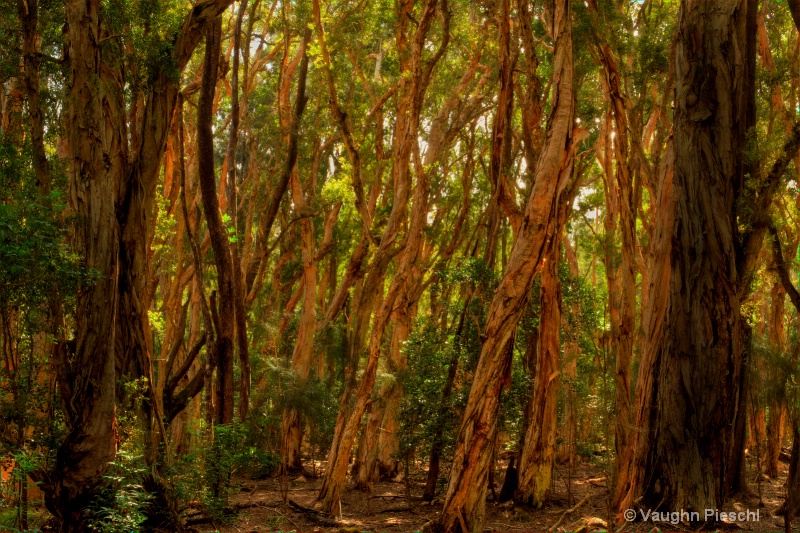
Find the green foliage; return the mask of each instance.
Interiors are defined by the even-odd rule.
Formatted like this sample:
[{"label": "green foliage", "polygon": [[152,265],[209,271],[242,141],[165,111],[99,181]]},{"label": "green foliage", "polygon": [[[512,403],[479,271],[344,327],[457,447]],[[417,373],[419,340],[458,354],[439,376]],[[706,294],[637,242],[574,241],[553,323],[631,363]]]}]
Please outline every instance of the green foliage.
[{"label": "green foliage", "polygon": [[108,60],[124,62],[126,71],[127,85],[130,95],[134,95],[152,85],[162,71],[175,80],[179,74],[172,55],[175,36],[181,24],[185,10],[182,3],[173,1],[141,0],[131,0],[115,1],[106,0],[103,4],[103,18],[110,32],[115,38],[104,40],[104,50]]},{"label": "green foliage", "polygon": [[49,206],[27,195],[19,194],[10,202],[0,204],[0,307],[26,308],[32,310],[40,309],[48,304],[69,299],[79,283],[91,283],[95,275],[80,264],[79,258],[65,244],[65,230],[55,222],[56,216],[64,207],[59,193],[55,190],[48,199]]},{"label": "green foliage", "polygon": [[459,406],[463,407],[465,397],[462,391],[457,390],[448,400],[442,398],[449,368],[454,359],[458,363],[460,346],[454,344],[452,338],[444,338],[434,324],[419,320],[404,347],[408,361],[408,368],[397,377],[404,390],[400,416],[400,452],[402,457],[406,451],[428,449],[438,437],[442,439],[443,450],[448,454],[454,440],[454,434],[460,422]]},{"label": "green foliage", "polygon": [[278,456],[251,444],[252,440],[248,432],[248,427],[237,420],[230,424],[221,424],[214,427],[213,443],[203,448],[205,490],[202,496],[205,507],[209,514],[217,520],[226,523],[235,517],[228,507],[228,501],[232,488],[231,479],[238,474],[253,478],[261,478],[272,474],[281,463]]},{"label": "green foliage", "polygon": [[464,259],[448,269],[442,272],[441,284],[460,283],[468,283],[481,286],[490,291],[498,284],[499,277],[493,269],[489,268],[485,261],[481,259],[473,257],[469,257]]},{"label": "green foliage", "polygon": [[131,446],[123,446],[117,453],[115,461],[109,464],[109,468],[104,477],[106,484],[90,507],[89,529],[103,533],[129,533],[137,530],[145,520],[144,508],[152,498],[142,485],[144,478],[148,473],[148,469],[141,455],[136,455]]},{"label": "green foliage", "polygon": [[[4,466],[14,465],[8,478],[0,483],[0,530],[4,531],[9,530],[15,532],[19,531],[21,514],[29,511],[22,507],[20,489],[24,482],[27,491],[32,485],[29,480],[29,476],[41,467],[46,460],[39,452],[24,450],[15,452],[8,460],[3,460]],[[33,506],[41,502],[28,501],[27,506]]]}]

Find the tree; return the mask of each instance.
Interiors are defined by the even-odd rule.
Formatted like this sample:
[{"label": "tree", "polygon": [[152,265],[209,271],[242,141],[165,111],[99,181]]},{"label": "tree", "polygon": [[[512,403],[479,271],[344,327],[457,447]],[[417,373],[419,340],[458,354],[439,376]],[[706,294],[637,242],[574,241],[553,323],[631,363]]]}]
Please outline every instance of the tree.
[{"label": "tree", "polygon": [[675,128],[661,176],[659,228],[656,238],[658,252],[650,271],[654,273],[645,321],[646,338],[637,391],[637,436],[629,489],[619,508],[630,508],[635,500],[653,508],[697,510],[719,508],[728,494],[727,476],[734,467],[736,435],[729,421],[736,420],[742,374],[743,334],[737,289],[742,274],[736,267],[737,228],[736,202],[744,180],[745,161],[742,155],[748,130],[752,88],[747,82],[749,64],[747,20],[753,3],[737,1],[709,4],[684,1],[681,6],[676,53]]},{"label": "tree", "polygon": [[126,168],[126,140],[121,136],[124,105],[114,69],[104,62],[102,46],[93,36],[105,35],[106,31],[101,25],[99,0],[74,0],[66,4],[67,37],[65,54],[70,66],[67,84],[70,104],[66,115],[69,150],[70,201],[80,220],[75,237],[75,247],[84,259],[86,266],[98,271],[96,283],[82,283],[78,288],[74,351],[69,354],[66,346],[60,350],[57,368],[68,434],[59,448],[51,482],[46,487],[48,508],[62,521],[62,531],[85,531],[86,509],[99,486],[108,464],[115,457],[114,424],[115,396],[115,370],[114,347],[117,294],[118,234],[115,209]]},{"label": "tree", "polygon": [[510,368],[514,333],[529,295],[535,273],[541,269],[541,264],[548,241],[554,237],[558,201],[572,172],[574,155],[573,138],[574,110],[572,44],[569,0],[548,3],[550,32],[554,39],[553,78],[554,99],[544,148],[537,162],[532,190],[525,209],[519,234],[512,248],[504,274],[490,305],[481,352],[459,434],[442,515],[425,526],[427,531],[468,532],[482,529],[485,506],[485,494],[495,438],[497,415],[502,387]]}]

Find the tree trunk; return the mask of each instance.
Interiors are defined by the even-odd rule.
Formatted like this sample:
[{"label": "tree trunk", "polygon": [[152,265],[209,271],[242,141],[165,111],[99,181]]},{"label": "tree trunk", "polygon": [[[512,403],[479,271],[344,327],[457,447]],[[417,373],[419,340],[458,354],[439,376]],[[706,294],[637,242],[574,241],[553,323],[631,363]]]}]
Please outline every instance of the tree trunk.
[{"label": "tree trunk", "polygon": [[216,337],[213,348],[217,374],[217,391],[215,407],[215,424],[227,424],[233,420],[233,349],[234,319],[233,268],[228,237],[220,210],[214,161],[213,133],[212,129],[214,96],[217,78],[220,47],[221,19],[218,16],[206,32],[206,47],[197,116],[198,170],[203,207],[214,256],[219,293],[217,297],[218,307],[212,304],[212,315],[215,323]]},{"label": "tree trunk", "polygon": [[541,310],[534,378],[529,406],[528,423],[519,462],[519,484],[515,500],[540,508],[544,502],[551,486],[552,470],[555,457],[555,443],[556,439],[559,361],[560,357],[561,291],[558,275],[560,240],[558,234],[550,241],[541,275],[541,288],[540,292]]},{"label": "tree trunk", "polygon": [[451,474],[442,514],[424,527],[425,531],[462,532],[482,531],[489,466],[495,437],[500,394],[511,364],[511,344],[520,318],[527,302],[535,274],[541,267],[548,241],[554,237],[559,199],[572,172],[574,155],[572,134],[574,115],[573,64],[569,0],[558,0],[549,5],[554,40],[552,113],[549,122],[546,142],[536,166],[534,183],[518,236],[512,248],[507,267],[490,305],[484,339],[457,442]]},{"label": "tree trunk", "polygon": [[735,197],[743,178],[743,156],[750,91],[739,81],[747,77],[746,3],[741,0],[729,0],[712,3],[683,1],[676,50],[676,94],[673,145],[669,147],[658,200],[660,211],[659,230],[654,239],[657,256],[650,270],[653,285],[646,315],[646,339],[637,390],[637,436],[628,489],[620,506],[620,511],[639,501],[646,507],[695,511],[720,508],[725,500],[735,438],[732,422],[738,414],[743,349],[735,250],[736,224]]},{"label": "tree trunk", "polygon": [[[636,295],[636,209],[634,202],[633,186],[629,159],[628,122],[626,104],[627,98],[623,91],[616,59],[609,45],[602,43],[597,46],[604,74],[603,86],[610,101],[616,136],[613,141],[615,166],[613,182],[609,179],[606,186],[615,188],[619,215],[619,226],[622,244],[618,280],[619,294],[610,297],[619,298],[617,306],[618,315],[616,332],[612,336],[616,361],[615,384],[615,455],[614,482],[616,487],[626,486],[632,452],[630,445],[631,421],[631,402],[630,371],[635,335]],[[615,490],[615,497],[618,502],[622,495],[620,490]],[[606,268],[616,268],[607,263]],[[610,167],[611,162],[607,160],[606,165]]]},{"label": "tree trunk", "polygon": [[543,262],[540,293],[540,322],[535,337],[538,343],[536,347],[529,346],[525,356],[532,356],[525,364],[533,374],[533,387],[523,423],[525,433],[521,440],[519,463],[518,489],[515,495],[516,499],[540,508],[547,496],[551,482],[552,470],[556,452],[557,413],[561,347],[560,336],[562,322],[561,311],[561,285],[558,277],[563,230],[571,212],[574,199],[581,181],[582,172],[578,169],[572,182],[559,199],[555,232],[548,244]]},{"label": "tree trunk", "polygon": [[[778,463],[784,431],[787,413],[786,399],[783,390],[778,393],[776,389],[776,394],[769,407],[769,416],[766,431],[767,439],[766,446],[765,471],[768,476],[775,478],[779,475]],[[769,329],[769,336],[770,344],[775,352],[783,356],[785,352],[785,330],[783,322],[784,316],[786,291],[778,280],[773,286],[771,293],[771,299]],[[780,376],[776,376],[774,367],[772,373],[774,386],[783,385],[783,381]]]},{"label": "tree trunk", "polygon": [[[422,51],[437,10],[438,0],[426,0],[419,15],[419,23],[414,35],[411,53],[403,61],[411,74],[411,79],[398,98],[398,110],[393,143],[393,172],[395,189],[392,209],[360,292],[362,301],[357,302],[357,321],[369,316],[372,300],[379,289],[390,261],[399,251],[395,245],[401,225],[406,217],[408,199],[411,187],[410,167],[412,151],[419,158],[418,143],[419,120],[424,95],[434,66],[443,53],[449,39],[449,14],[445,1],[442,6],[444,37],[432,58],[423,65]],[[403,256],[385,297],[375,316],[369,338],[367,362],[356,393],[353,408],[348,408],[350,398],[343,395],[333,441],[328,457],[328,466],[317,500],[323,511],[333,515],[338,509],[348,461],[362,417],[373,392],[382,340],[395,301],[410,275],[421,246],[426,218],[429,187],[425,168],[420,164],[415,165],[417,181],[414,193],[414,203]],[[413,3],[403,4],[398,23],[398,50],[407,46],[405,31]],[[324,41],[319,5],[315,0],[314,6],[318,37],[322,45]]]},{"label": "tree trunk", "polygon": [[[309,377],[313,360],[314,335],[316,328],[316,300],[317,274],[315,256],[315,243],[313,219],[306,215],[309,208],[303,189],[299,181],[297,161],[291,171],[290,188],[297,216],[305,216],[300,222],[302,257],[302,303],[300,321],[295,345],[292,356],[291,367],[298,380],[298,384],[301,388]],[[302,470],[301,446],[302,442],[302,424],[300,413],[294,408],[284,409],[282,417],[282,451],[283,467],[286,472]],[[306,51],[308,36],[307,32],[302,44],[303,50],[298,79],[297,97],[292,124],[298,128],[305,104],[305,92],[308,58]]]},{"label": "tree trunk", "polygon": [[[564,418],[561,443],[557,451],[557,459],[560,463],[565,461],[572,465],[576,458],[576,451],[578,420],[578,410],[576,385],[577,381],[577,362],[582,350],[576,337],[565,340],[563,369],[565,382],[564,405]],[[564,237],[562,241],[564,245],[566,258],[570,269],[570,273],[573,278],[579,278],[579,273],[577,256],[568,238]],[[580,312],[580,304],[576,301],[572,306],[572,316],[578,316]]]},{"label": "tree trunk", "polygon": [[366,410],[367,421],[360,439],[351,475],[356,479],[355,489],[372,493],[373,484],[377,479],[377,468],[378,440],[385,407],[380,399],[371,403]]},{"label": "tree trunk", "polygon": [[66,122],[69,139],[69,161],[70,203],[78,221],[74,246],[86,266],[98,273],[95,283],[79,285],[76,305],[74,354],[61,349],[57,369],[67,431],[65,439],[58,450],[51,485],[45,487],[47,508],[62,520],[62,531],[69,533],[87,531],[87,509],[100,485],[108,464],[115,457],[115,371],[114,348],[117,293],[118,231],[115,208],[126,168],[125,109],[123,98],[113,71],[103,64],[99,40],[104,33],[99,20],[100,2],[96,0],[70,0],[65,7],[67,25],[65,59],[68,69],[66,85],[67,95]]},{"label": "tree trunk", "polygon": [[[251,382],[250,361],[247,332],[246,307],[245,302],[246,290],[242,267],[242,244],[240,240],[240,223],[238,213],[238,188],[242,181],[242,177],[237,177],[237,149],[239,137],[240,108],[239,101],[239,69],[241,44],[242,22],[249,0],[240,0],[234,30],[233,41],[231,83],[231,114],[229,140],[227,152],[228,166],[227,187],[228,213],[236,238],[231,241],[230,250],[232,265],[232,281],[234,301],[236,346],[240,363],[240,373],[238,417],[243,421],[247,416],[249,407]],[[245,46],[249,47],[250,43],[246,41]]]},{"label": "tree trunk", "polygon": [[[793,442],[792,446],[787,484],[787,495],[784,507],[785,530],[787,533],[791,531],[791,522],[800,509],[800,431],[798,427],[797,412],[790,415]],[[792,283],[787,264],[783,257],[782,248],[778,232],[774,225],[769,225],[768,229],[771,235],[773,256],[776,269],[781,283],[797,313],[800,314],[800,293]],[[797,0],[793,0],[793,16],[797,12],[796,20],[800,18],[800,4]]]},{"label": "tree trunk", "polygon": [[[400,462],[396,456],[399,449],[399,418],[403,393],[403,386],[396,380],[391,380],[380,390],[380,396],[384,403],[382,420],[378,439],[377,464],[380,477],[391,479],[397,476],[400,472]],[[414,311],[410,307],[416,308],[416,301],[411,305],[408,300],[409,293],[415,292],[415,288],[420,286],[422,281],[419,272],[414,272],[402,294],[398,299],[399,303],[394,315],[392,337],[387,370],[396,376],[406,370],[407,360],[404,350],[404,345],[410,334]]]}]

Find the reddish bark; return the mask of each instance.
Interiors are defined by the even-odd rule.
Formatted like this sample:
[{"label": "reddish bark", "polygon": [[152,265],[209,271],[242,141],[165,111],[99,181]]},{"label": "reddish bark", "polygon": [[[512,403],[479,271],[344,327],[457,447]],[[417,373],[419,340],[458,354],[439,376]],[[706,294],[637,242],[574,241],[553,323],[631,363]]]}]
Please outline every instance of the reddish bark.
[{"label": "reddish bark", "polygon": [[569,0],[558,1],[552,7],[550,22],[555,43],[553,64],[554,96],[546,144],[537,163],[533,188],[525,210],[520,232],[512,248],[505,273],[496,291],[489,310],[483,344],[457,442],[452,471],[442,514],[424,527],[428,531],[464,532],[482,530],[488,474],[495,438],[500,393],[511,363],[511,345],[518,322],[528,298],[535,273],[540,269],[548,241],[554,237],[559,198],[572,172],[573,160],[573,131],[574,109],[572,44]]}]

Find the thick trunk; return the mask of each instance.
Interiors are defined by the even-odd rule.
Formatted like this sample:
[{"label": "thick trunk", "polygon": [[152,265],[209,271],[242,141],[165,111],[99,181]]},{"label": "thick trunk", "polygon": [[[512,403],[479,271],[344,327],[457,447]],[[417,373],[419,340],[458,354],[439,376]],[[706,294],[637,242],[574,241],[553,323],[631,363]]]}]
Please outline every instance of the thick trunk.
[{"label": "thick trunk", "polygon": [[113,72],[103,62],[97,36],[103,36],[99,19],[100,2],[95,0],[71,0],[65,7],[67,26],[65,60],[68,66],[66,122],[69,135],[69,160],[70,202],[78,221],[75,233],[75,249],[87,267],[99,273],[94,283],[79,286],[76,305],[74,354],[61,352],[57,367],[67,429],[66,437],[58,450],[51,486],[46,487],[48,508],[62,520],[62,532],[86,531],[86,510],[101,482],[108,464],[115,457],[115,374],[114,347],[117,292],[118,234],[115,207],[126,168],[126,150],[124,132],[124,103]]},{"label": "thick trunk", "polygon": [[741,379],[743,349],[735,250],[736,227],[735,195],[743,178],[743,152],[746,132],[749,92],[739,81],[746,78],[746,2],[731,0],[712,3],[683,1],[676,50],[676,93],[673,149],[669,150],[660,193],[660,229],[654,239],[665,246],[655,248],[657,256],[651,269],[653,287],[645,316],[646,340],[639,379],[636,443],[628,489],[619,510],[630,507],[635,499],[650,508],[698,510],[721,508],[727,494],[735,437],[731,421],[737,420]]},{"label": "thick trunk", "polygon": [[553,102],[546,143],[536,166],[533,188],[527,204],[519,234],[513,245],[506,270],[490,305],[484,339],[457,442],[449,484],[441,516],[425,526],[430,531],[463,532],[482,531],[488,475],[494,442],[501,389],[511,365],[511,343],[529,295],[535,274],[540,269],[548,241],[554,237],[559,199],[572,172],[574,155],[572,134],[574,115],[573,64],[569,0],[558,0],[551,5],[552,33],[554,39],[553,76]]}]

